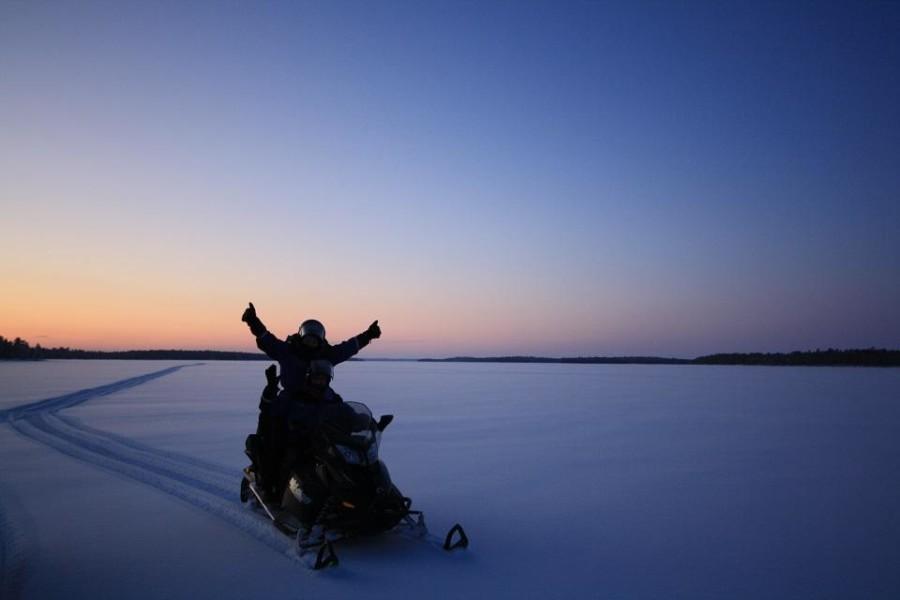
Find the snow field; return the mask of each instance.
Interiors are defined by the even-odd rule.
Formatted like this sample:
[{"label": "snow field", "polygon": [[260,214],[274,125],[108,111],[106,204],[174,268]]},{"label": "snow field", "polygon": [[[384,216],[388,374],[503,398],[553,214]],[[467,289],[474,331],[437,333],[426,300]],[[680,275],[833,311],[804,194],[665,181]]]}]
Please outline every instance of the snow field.
[{"label": "snow field", "polygon": [[51,382],[45,395],[34,375],[0,365],[0,381],[22,400],[53,400],[25,413],[21,401],[0,400],[7,423],[0,430],[0,527],[4,598],[104,597],[258,597],[260,592],[328,597],[392,597],[760,598],[893,598],[900,592],[898,535],[900,374],[897,370],[654,366],[518,365],[355,362],[340,365],[333,387],[347,399],[366,402],[376,415],[393,412],[397,418],[385,433],[381,454],[401,490],[426,512],[429,525],[438,534],[459,519],[470,534],[472,549],[449,556],[419,543],[391,535],[340,544],[341,568],[327,573],[310,573],[290,557],[289,541],[237,501],[244,435],[254,429],[264,363],[122,363],[118,361],[79,361],[82,370],[65,391],[58,383],[74,371],[64,360],[40,364]]}]

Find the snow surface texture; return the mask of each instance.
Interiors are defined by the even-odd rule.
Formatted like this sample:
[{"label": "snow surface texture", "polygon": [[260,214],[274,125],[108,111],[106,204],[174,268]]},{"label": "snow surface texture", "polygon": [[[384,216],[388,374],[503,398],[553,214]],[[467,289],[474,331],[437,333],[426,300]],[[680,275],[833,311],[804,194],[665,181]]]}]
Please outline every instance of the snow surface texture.
[{"label": "snow surface texture", "polygon": [[237,500],[244,436],[254,428],[265,363],[52,361],[28,364],[0,363],[0,598],[134,597],[139,598],[365,597],[718,598],[900,598],[900,440],[900,370],[662,366],[346,363],[338,368],[334,387],[348,400],[364,401],[376,414],[393,413],[397,418],[385,433],[381,453],[398,485],[426,515],[431,529],[440,533],[459,519],[473,540],[470,550],[451,555],[393,534],[339,543],[340,568],[312,573],[293,557],[289,540]]}]

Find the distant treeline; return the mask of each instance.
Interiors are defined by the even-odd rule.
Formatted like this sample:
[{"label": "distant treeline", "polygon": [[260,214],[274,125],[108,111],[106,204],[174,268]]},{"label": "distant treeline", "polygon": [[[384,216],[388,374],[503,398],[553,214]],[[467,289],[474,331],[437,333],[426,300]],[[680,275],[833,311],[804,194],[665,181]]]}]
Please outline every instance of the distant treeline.
[{"label": "distant treeline", "polygon": [[579,357],[557,358],[522,356],[488,357],[456,357],[444,359],[419,359],[424,362],[542,363],[585,364],[683,364],[706,365],[756,365],[779,366],[900,366],[900,351],[870,348],[866,349],[799,351],[788,353],[733,353],[709,355],[693,359],[686,359],[655,357]]},{"label": "distant treeline", "polygon": [[833,349],[810,351],[797,351],[789,353],[740,353],[716,354],[700,357],[693,360],[692,364],[721,365],[756,365],[789,366],[900,366],[900,350],[891,350],[870,348],[841,350]]},{"label": "distant treeline", "polygon": [[442,359],[435,359],[431,358],[419,359],[419,362],[480,362],[503,363],[554,363],[577,364],[689,364],[694,361],[687,359],[633,356],[615,357],[573,357],[557,358],[526,356],[476,357],[468,357],[462,356]]},{"label": "distant treeline", "polygon": [[18,337],[11,341],[0,335],[0,359],[36,360],[47,359],[106,359],[129,360],[271,360],[261,353],[203,350],[177,350],[173,349],[114,351],[110,352],[73,349],[67,347],[45,348],[38,344],[32,347],[28,342]]},{"label": "distant treeline", "polygon": [[672,364],[805,366],[900,366],[900,351],[870,348],[862,349],[838,350],[834,349],[786,353],[739,353],[717,354],[691,359],[634,356],[612,357],[569,357],[559,358],[524,356],[479,357],[468,357],[464,356],[441,359],[418,359],[422,362],[520,363],[595,364]]},{"label": "distant treeline", "polygon": [[[892,367],[900,366],[900,350],[893,350],[870,348],[866,349],[798,351],[787,353],[728,353],[708,355],[693,359],[635,356],[611,357],[570,357],[558,358],[527,356],[474,357],[464,356],[440,359],[428,358],[416,359],[420,362],[518,363],[597,364],[635,364],[756,365],[779,366],[869,366]],[[0,359],[38,360],[45,359],[102,359],[149,360],[270,360],[262,353],[203,350],[138,350],[106,352],[71,349],[67,347],[43,348],[38,344],[32,347],[28,342],[18,337],[11,341],[0,335]]]}]

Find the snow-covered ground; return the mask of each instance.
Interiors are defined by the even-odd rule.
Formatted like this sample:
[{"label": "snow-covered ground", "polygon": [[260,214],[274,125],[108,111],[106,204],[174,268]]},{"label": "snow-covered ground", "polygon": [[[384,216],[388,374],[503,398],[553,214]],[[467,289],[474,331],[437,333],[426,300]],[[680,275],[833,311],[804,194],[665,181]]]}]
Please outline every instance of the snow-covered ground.
[{"label": "snow-covered ground", "polygon": [[532,365],[353,362],[339,366],[334,386],[346,399],[366,402],[376,414],[396,414],[382,444],[382,455],[400,489],[426,512],[430,527],[438,533],[460,520],[473,540],[470,550],[449,555],[420,542],[392,535],[341,543],[340,568],[312,573],[290,556],[290,541],[237,501],[244,436],[254,428],[265,363],[235,362],[48,361],[0,364],[0,598],[17,598],[481,598],[898,598],[900,589],[900,370],[663,366]]}]

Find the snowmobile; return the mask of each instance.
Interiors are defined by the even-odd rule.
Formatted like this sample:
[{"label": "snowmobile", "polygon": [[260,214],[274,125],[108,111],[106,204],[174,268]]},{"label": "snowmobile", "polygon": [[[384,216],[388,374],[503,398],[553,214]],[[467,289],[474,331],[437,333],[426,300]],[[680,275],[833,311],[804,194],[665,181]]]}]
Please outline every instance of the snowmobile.
[{"label": "snowmobile", "polygon": [[258,466],[252,452],[247,451],[252,463],[244,471],[240,493],[241,501],[261,510],[282,533],[295,537],[298,554],[302,557],[315,555],[314,569],[337,565],[338,561],[332,542],[360,535],[371,535],[393,530],[400,530],[435,543],[447,551],[468,547],[469,540],[461,525],[456,523],[441,540],[428,532],[422,511],[411,509],[412,500],[403,495],[393,483],[387,468],[378,455],[382,433],[393,420],[393,415],[384,415],[376,421],[367,406],[358,402],[341,402],[335,406],[335,411],[318,426],[312,435],[312,467],[303,470],[310,487],[327,490],[327,497],[310,524],[308,513],[303,520],[304,503],[310,500],[303,495],[304,481],[298,474],[298,469],[292,470],[285,493],[278,503],[271,501],[257,486]]}]

